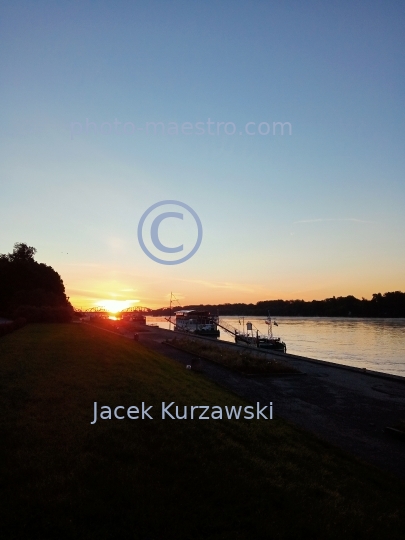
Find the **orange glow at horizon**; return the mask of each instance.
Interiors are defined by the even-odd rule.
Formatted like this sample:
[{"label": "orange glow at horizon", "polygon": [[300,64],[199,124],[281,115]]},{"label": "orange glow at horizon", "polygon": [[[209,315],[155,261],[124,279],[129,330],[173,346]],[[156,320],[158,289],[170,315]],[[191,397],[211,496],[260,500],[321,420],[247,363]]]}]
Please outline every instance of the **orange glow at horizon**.
[{"label": "orange glow at horizon", "polygon": [[110,313],[115,314],[127,308],[131,307],[140,300],[113,300],[109,299],[107,300],[102,300],[96,303],[97,307],[102,307]]}]

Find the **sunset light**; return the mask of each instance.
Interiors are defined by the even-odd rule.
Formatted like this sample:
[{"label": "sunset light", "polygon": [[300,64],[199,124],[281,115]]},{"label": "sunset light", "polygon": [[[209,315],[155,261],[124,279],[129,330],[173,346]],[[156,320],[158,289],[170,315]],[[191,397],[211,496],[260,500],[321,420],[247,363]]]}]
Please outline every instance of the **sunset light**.
[{"label": "sunset light", "polygon": [[96,303],[96,306],[101,307],[105,309],[110,313],[114,314],[133,306],[136,303],[140,300],[114,300],[108,299],[110,300],[102,300]]},{"label": "sunset light", "polygon": [[0,159],[0,374],[2,476],[1,539],[83,538],[194,540],[296,538],[405,540],[405,210],[405,64],[405,1],[234,0],[176,1],[7,0],[0,3],[1,86]]}]

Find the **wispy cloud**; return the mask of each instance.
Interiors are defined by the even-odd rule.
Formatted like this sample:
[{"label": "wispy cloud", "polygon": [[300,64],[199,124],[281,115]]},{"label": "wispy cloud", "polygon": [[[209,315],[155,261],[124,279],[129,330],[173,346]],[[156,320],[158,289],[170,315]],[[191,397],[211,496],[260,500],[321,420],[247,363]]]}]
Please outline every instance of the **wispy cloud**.
[{"label": "wispy cloud", "polygon": [[377,223],[373,221],[363,220],[355,218],[331,218],[323,219],[325,218],[321,218],[319,219],[315,219],[301,220],[293,222],[293,224],[306,223],[328,222],[333,222],[337,221],[342,222],[348,222],[369,223]]},{"label": "wispy cloud", "polygon": [[106,266],[102,264],[84,263],[64,263],[68,266],[81,267],[99,268],[103,268]]},{"label": "wispy cloud", "polygon": [[229,289],[248,292],[254,292],[254,288],[250,288],[238,284],[227,282],[219,283],[202,280],[180,280],[183,282],[199,284],[208,288],[221,289]]},{"label": "wispy cloud", "polygon": [[109,236],[105,241],[112,251],[117,252],[124,252],[126,248],[126,242],[124,239],[114,236]]},{"label": "wispy cloud", "polygon": [[[103,298],[108,298],[108,297],[116,299],[121,299],[128,300],[128,295],[108,292],[77,289],[70,289],[69,287],[68,292],[71,296],[95,299],[99,300]],[[139,300],[132,299],[131,302],[139,302]]]},{"label": "wispy cloud", "polygon": [[67,288],[67,292],[71,295],[85,298],[89,298],[100,299],[100,293],[94,291],[77,289],[73,289]]}]

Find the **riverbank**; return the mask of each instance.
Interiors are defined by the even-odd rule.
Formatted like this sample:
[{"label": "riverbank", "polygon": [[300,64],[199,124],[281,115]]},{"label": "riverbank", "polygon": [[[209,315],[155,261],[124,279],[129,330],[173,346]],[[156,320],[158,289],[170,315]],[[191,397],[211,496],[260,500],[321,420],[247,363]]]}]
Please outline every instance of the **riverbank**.
[{"label": "riverbank", "polygon": [[[259,377],[247,378],[205,360],[199,361],[199,368],[207,377],[249,401],[262,400],[271,400],[275,403],[277,414],[342,449],[364,460],[405,479],[404,445],[403,441],[393,439],[385,432],[385,428],[397,425],[405,416],[405,378],[350,367],[287,354],[262,352],[263,356],[278,358],[307,375],[303,377],[263,378]],[[174,350],[161,342],[173,337],[173,332],[155,327],[148,327],[148,332],[139,333],[140,342],[149,348],[185,364],[191,364],[195,361],[191,355]],[[243,345],[217,341],[217,346],[232,349],[247,348]],[[211,341],[208,337],[198,339]]]},{"label": "riverbank", "polygon": [[[1,522],[3,536],[9,539],[26,538],[114,538],[138,540],[167,538],[204,540],[268,538],[359,539],[379,538],[402,539],[405,534],[404,482],[366,464],[282,420],[279,415],[280,400],[272,398],[275,416],[274,420],[198,420],[163,420],[159,414],[161,403],[175,402],[182,412],[184,406],[246,407],[252,403],[222,388],[197,372],[181,365],[190,358],[167,346],[164,356],[151,348],[161,346],[162,333],[153,328],[139,334],[140,342],[85,324],[27,325],[0,340],[0,371],[2,410],[0,425],[3,454]],[[139,406],[143,403],[153,406],[152,420],[117,418],[131,406]],[[111,408],[112,416],[92,423],[94,402]],[[176,354],[175,362],[168,357],[168,349]],[[239,374],[231,373],[235,381],[241,381]],[[261,405],[269,405],[268,394]]]},{"label": "riverbank", "polygon": [[[374,319],[336,318],[283,317],[277,318],[278,326],[273,327],[274,334],[280,337],[287,345],[287,352],[307,358],[319,359],[336,363],[405,377],[405,319]],[[247,321],[251,322],[262,334],[267,335],[268,327],[264,318],[228,318],[224,317],[220,320],[233,327],[237,330],[243,332]],[[220,340],[234,342],[234,336],[221,329]],[[164,328],[168,327],[168,321],[147,317],[148,322],[155,322]]]}]

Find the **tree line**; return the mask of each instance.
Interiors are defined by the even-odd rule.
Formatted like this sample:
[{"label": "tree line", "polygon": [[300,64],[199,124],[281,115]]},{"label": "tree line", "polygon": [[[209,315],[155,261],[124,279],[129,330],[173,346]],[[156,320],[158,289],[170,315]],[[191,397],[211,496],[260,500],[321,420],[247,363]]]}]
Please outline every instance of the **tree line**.
[{"label": "tree line", "polygon": [[[245,316],[266,316],[269,312],[271,316],[323,317],[380,317],[405,318],[405,293],[400,291],[380,293],[373,294],[370,300],[364,298],[359,299],[351,295],[344,297],[335,297],[319,300],[306,301],[302,300],[266,300],[255,303],[237,303],[188,305],[181,307],[172,307],[172,313],[181,309],[191,309],[209,311],[212,315]],[[170,308],[164,307],[153,311],[153,315],[160,316],[169,316]]]}]

